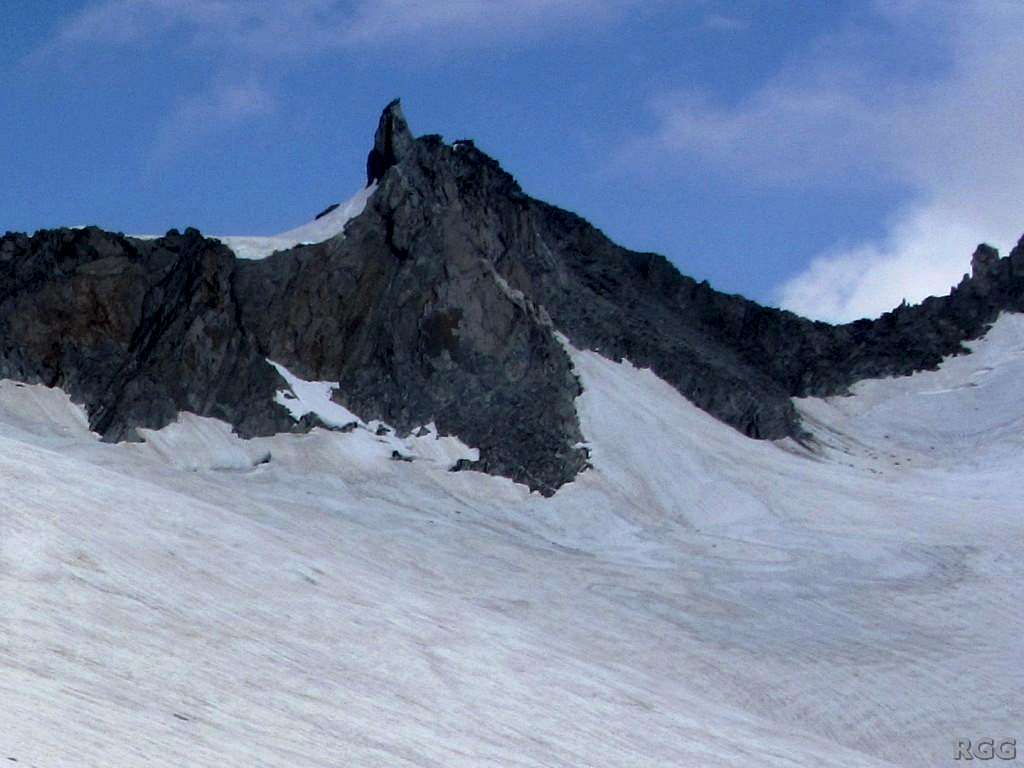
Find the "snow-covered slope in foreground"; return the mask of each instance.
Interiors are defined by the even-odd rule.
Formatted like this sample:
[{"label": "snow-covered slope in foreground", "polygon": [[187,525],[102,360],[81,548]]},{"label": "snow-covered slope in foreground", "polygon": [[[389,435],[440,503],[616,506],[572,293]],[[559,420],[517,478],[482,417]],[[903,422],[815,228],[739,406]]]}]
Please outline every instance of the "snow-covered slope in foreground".
[{"label": "snow-covered slope in foreground", "polygon": [[101,445],[61,392],[0,382],[0,756],[27,766],[696,766],[952,766],[957,738],[1020,737],[1024,680],[1024,500],[1021,437],[1024,432],[1024,317],[1004,316],[972,355],[950,360],[938,372],[860,385],[854,397],[800,403],[819,436],[818,448],[750,441],[696,409],[649,372],[574,351],[585,390],[577,403],[596,467],[548,500],[504,480],[469,472],[453,473],[427,444],[412,463],[390,460],[391,444],[363,429],[241,442],[219,423],[188,416],[140,445]]}]

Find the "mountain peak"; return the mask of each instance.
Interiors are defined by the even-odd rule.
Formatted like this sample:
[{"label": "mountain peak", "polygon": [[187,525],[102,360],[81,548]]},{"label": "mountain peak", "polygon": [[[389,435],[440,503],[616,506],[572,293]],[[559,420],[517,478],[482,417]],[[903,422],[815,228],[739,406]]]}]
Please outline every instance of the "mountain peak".
[{"label": "mountain peak", "polygon": [[415,140],[409,128],[408,123],[402,111],[400,99],[394,99],[383,109],[375,136],[375,142],[367,160],[367,186],[379,180],[389,168],[398,163],[408,154]]},{"label": "mountain peak", "polygon": [[[512,478],[548,495],[574,479],[588,464],[577,401],[581,386],[566,344],[650,370],[699,408],[752,438],[804,438],[807,434],[792,398],[845,393],[857,381],[929,370],[985,333],[1001,311],[1024,311],[1024,244],[1002,259],[986,245],[975,252],[974,273],[950,294],[870,320],[834,327],[725,294],[683,275],[665,257],[620,248],[582,218],[527,196],[497,162],[462,141],[449,147],[438,137],[413,137],[397,99],[384,108],[367,165],[369,184],[340,231],[305,238],[263,260],[235,259],[224,245],[192,230],[149,241],[92,230],[0,236],[0,378],[61,387],[87,408],[91,428],[109,440],[132,438],[139,429],[161,429],[184,411],[227,421],[243,438],[314,428],[312,420],[296,421],[277,396],[286,382],[268,359],[308,381],[330,383],[333,401],[367,423],[380,420],[402,435],[429,423],[479,452],[470,468]],[[66,312],[67,296],[75,296],[74,312]]]}]

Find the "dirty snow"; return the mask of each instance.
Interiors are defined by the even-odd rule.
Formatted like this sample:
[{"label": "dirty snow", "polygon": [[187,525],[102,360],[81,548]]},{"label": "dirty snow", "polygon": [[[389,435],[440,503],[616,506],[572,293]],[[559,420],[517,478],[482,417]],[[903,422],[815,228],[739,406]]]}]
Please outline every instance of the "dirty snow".
[{"label": "dirty snow", "polygon": [[[750,441],[695,408],[647,370],[573,350],[584,391],[577,404],[595,468],[547,500],[505,479],[447,469],[463,447],[435,431],[403,443],[422,457],[410,463],[390,461],[391,444],[368,427],[240,441],[224,424],[186,414],[139,446],[97,442],[79,409],[61,392],[0,381],[0,756],[27,766],[131,765],[392,766],[931,766],[951,764],[957,738],[1023,737],[1024,638],[1024,477],[1023,316],[1005,315],[971,355],[949,359],[938,372],[859,384],[853,397],[798,402],[817,438],[815,447]],[[331,388],[284,376],[298,408],[334,406]]]}]

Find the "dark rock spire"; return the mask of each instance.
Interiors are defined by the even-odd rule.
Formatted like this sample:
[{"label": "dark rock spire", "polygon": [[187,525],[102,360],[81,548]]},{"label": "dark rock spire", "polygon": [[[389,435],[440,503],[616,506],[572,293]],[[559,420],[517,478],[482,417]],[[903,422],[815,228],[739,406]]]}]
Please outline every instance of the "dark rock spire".
[{"label": "dark rock spire", "polygon": [[1000,259],[999,251],[986,243],[981,243],[977,248],[972,257],[971,265],[973,278],[982,278],[998,269],[998,263]]},{"label": "dark rock spire", "polygon": [[395,99],[386,106],[381,116],[375,136],[375,144],[367,159],[367,186],[379,180],[388,169],[400,162],[410,151],[415,140],[402,111],[400,99]]}]

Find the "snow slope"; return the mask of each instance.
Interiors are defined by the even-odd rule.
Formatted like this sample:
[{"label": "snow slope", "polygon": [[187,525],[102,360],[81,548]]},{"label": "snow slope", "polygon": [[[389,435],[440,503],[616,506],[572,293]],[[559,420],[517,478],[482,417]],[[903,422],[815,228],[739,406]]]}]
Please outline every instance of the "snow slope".
[{"label": "snow slope", "polygon": [[[347,224],[362,213],[377,187],[377,182],[373,183],[358,192],[345,203],[339,204],[336,208],[314,220],[291,230],[271,236],[215,236],[223,243],[231,249],[238,258],[257,260],[266,258],[276,252],[293,248],[299,245],[307,245],[321,243],[343,234]],[[157,239],[159,235],[132,235],[138,239]]]},{"label": "snow slope", "polygon": [[[81,414],[61,392],[0,381],[0,755],[30,766],[321,766],[933,766],[951,763],[957,738],[1022,737],[1024,673],[1023,397],[1024,317],[1005,315],[971,355],[948,360],[939,371],[858,385],[853,397],[798,402],[818,438],[814,446],[749,441],[695,408],[650,372],[573,350],[584,391],[577,403],[595,467],[549,500],[501,478],[447,470],[453,457],[434,430],[403,443],[413,462],[391,460],[391,439],[369,428],[241,441],[220,423],[187,414],[140,445],[98,443]],[[323,392],[294,381],[291,394],[323,409]]]},{"label": "snow slope", "polygon": [[361,214],[377,186],[376,182],[361,190],[346,202],[321,217],[296,228],[273,236],[227,236],[218,238],[234,252],[237,257],[247,259],[262,259],[278,251],[290,249],[298,245],[320,243],[342,234],[348,222]]}]

